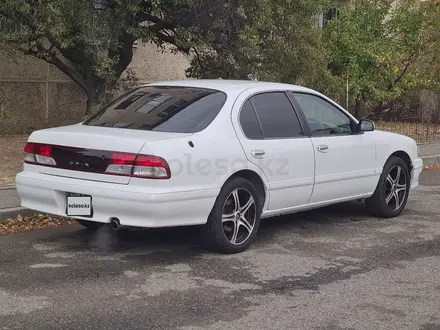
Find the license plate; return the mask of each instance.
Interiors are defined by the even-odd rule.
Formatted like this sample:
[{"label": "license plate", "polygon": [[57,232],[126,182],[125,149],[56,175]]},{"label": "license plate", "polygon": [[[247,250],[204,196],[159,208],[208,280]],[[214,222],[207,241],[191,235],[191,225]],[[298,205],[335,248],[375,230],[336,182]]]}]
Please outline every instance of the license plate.
[{"label": "license plate", "polygon": [[67,196],[67,203],[66,214],[69,216],[81,216],[90,217],[92,214],[92,200],[91,196]]}]

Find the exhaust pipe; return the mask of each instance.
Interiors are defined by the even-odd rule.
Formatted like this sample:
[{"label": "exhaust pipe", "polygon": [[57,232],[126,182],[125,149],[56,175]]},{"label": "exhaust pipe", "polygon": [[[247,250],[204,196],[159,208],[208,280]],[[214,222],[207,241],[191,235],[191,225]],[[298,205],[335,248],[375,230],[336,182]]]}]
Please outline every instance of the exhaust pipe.
[{"label": "exhaust pipe", "polygon": [[119,219],[116,218],[112,218],[110,221],[109,225],[112,230],[114,231],[118,231],[121,227]]}]

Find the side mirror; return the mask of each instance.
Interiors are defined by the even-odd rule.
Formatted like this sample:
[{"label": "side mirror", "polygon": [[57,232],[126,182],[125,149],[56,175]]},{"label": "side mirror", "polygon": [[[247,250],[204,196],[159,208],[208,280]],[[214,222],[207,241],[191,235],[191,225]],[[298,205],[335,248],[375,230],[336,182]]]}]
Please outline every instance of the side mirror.
[{"label": "side mirror", "polygon": [[359,133],[362,132],[374,131],[375,129],[375,125],[373,121],[368,119],[361,119],[358,124],[357,130]]}]

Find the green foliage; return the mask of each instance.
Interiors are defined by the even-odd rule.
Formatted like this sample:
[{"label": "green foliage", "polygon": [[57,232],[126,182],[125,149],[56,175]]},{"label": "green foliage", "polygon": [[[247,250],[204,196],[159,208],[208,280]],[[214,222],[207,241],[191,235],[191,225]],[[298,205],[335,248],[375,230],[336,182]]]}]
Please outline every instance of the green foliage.
[{"label": "green foliage", "polygon": [[243,2],[233,13],[243,25],[236,26],[227,42],[213,43],[208,43],[209,47],[198,49],[188,73],[191,77],[202,78],[253,79],[310,85],[319,85],[323,78],[332,79],[326,70],[327,62],[321,38],[321,30],[314,28],[316,17],[321,9],[322,3],[318,1],[290,0],[258,0]]},{"label": "green foliage", "polygon": [[[429,78],[426,65],[433,62],[433,56],[438,56],[440,48],[440,36],[438,32],[440,28],[440,17],[435,5],[414,0],[402,0],[397,3],[391,0],[357,0],[354,5],[343,7],[340,14],[340,19],[330,23],[325,30],[324,35],[330,56],[329,61],[329,68],[332,74],[342,78],[348,75],[350,96],[353,101],[362,100],[372,102],[384,102],[396,99],[400,97],[409,90],[416,87],[424,87],[429,88],[438,84],[438,80],[433,77]],[[438,68],[438,62],[434,65]]]},{"label": "green foliage", "polygon": [[243,21],[239,19],[238,14],[232,14],[240,5],[240,1],[230,0],[225,2],[214,0],[77,0],[1,0],[0,5],[0,14],[3,23],[9,26],[20,27],[12,37],[10,33],[0,35],[0,39],[25,53],[29,54],[55,65],[84,89],[89,99],[89,109],[94,104],[99,103],[109,89],[114,88],[118,79],[130,63],[133,56],[133,43],[139,39],[152,42],[163,48],[165,44],[173,46],[173,50],[188,53],[194,48],[214,42],[226,42],[231,35],[231,31],[239,31],[243,26]]},{"label": "green foliage", "polygon": [[[410,90],[419,89],[440,90],[440,7],[433,2],[421,2],[417,0],[316,0],[74,0],[1,0],[0,14],[4,19],[2,24],[12,27],[16,33],[0,35],[0,41],[57,66],[85,90],[89,98],[89,108],[133,83],[135,77],[131,76],[118,84],[118,80],[132,60],[134,42],[139,39],[155,43],[160,48],[170,44],[174,52],[182,52],[191,56],[191,67],[186,71],[190,78],[254,79],[299,84],[316,89],[341,101],[345,96],[345,85],[348,77],[350,99],[357,104],[361,101],[374,105],[401,98]],[[323,29],[316,28],[316,16],[334,5],[339,4],[340,16]]]}]

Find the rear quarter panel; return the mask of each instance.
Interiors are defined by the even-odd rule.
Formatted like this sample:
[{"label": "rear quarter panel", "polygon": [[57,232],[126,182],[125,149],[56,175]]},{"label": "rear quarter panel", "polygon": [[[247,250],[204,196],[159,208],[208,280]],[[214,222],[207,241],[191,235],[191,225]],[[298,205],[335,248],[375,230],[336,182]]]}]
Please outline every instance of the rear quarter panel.
[{"label": "rear quarter panel", "polygon": [[264,175],[260,169],[248,161],[239,142],[231,122],[231,111],[237,97],[237,93],[231,92],[228,96],[226,103],[212,123],[204,130],[190,136],[169,140],[154,141],[143,146],[141,153],[154,155],[162,157],[168,162],[171,170],[170,188],[171,192],[179,192],[201,190],[220,190],[228,178],[240,170],[248,169],[258,173],[266,185],[266,181]]}]

